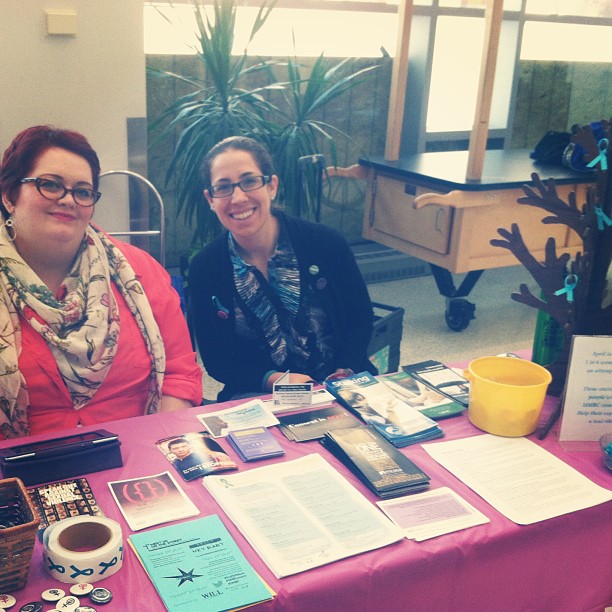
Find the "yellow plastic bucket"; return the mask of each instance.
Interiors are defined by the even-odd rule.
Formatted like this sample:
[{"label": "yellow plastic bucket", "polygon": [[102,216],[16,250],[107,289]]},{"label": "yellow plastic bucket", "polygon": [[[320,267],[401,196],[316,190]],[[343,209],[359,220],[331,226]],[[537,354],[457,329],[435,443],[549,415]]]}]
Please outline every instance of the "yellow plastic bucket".
[{"label": "yellow plastic bucket", "polygon": [[489,433],[501,436],[514,437],[528,435],[536,429],[548,386],[552,379],[550,372],[540,365],[519,358],[491,356],[478,358],[470,363],[465,373],[470,382],[470,391],[468,413],[469,420],[477,427]]}]

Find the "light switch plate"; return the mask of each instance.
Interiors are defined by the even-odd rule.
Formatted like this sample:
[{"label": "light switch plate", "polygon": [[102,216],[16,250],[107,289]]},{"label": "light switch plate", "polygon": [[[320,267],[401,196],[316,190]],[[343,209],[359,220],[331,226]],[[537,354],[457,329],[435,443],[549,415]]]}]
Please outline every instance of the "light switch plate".
[{"label": "light switch plate", "polygon": [[73,11],[50,11],[45,11],[46,17],[46,21],[47,35],[77,36],[77,14]]}]

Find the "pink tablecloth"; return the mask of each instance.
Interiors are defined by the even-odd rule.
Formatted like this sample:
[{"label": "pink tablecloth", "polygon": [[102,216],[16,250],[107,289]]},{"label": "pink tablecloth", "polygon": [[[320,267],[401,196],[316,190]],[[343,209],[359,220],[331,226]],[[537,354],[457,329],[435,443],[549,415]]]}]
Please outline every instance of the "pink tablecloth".
[{"label": "pink tablecloth", "polygon": [[[180,484],[204,515],[218,514],[253,566],[277,593],[275,600],[251,608],[260,612],[276,610],[301,612],[320,611],[437,611],[572,611],[601,610],[612,604],[612,502],[531,525],[521,526],[512,523],[430,458],[420,446],[407,447],[404,452],[431,476],[431,489],[448,485],[491,519],[490,523],[419,543],[405,540],[378,550],[282,579],[276,579],[198,480]],[[207,406],[170,414],[136,418],[104,424],[106,429],[119,433],[125,467],[87,475],[88,479],[105,514],[122,524],[124,540],[131,534],[106,485],[106,481],[152,474],[173,469],[152,442],[162,437],[202,430],[195,414],[220,408]],[[113,591],[114,600],[102,608],[106,611],[164,610],[164,606],[131,549],[126,545],[123,569],[99,584]],[[554,429],[541,445],[603,487],[612,489],[612,472],[606,471],[599,453],[566,453],[560,448]],[[275,429],[275,434],[286,450],[286,460],[318,452],[370,500],[376,500],[362,484],[316,442],[304,443],[289,442]],[[19,605],[38,599],[43,590],[60,585],[49,578],[42,568],[41,547],[37,542],[27,586],[16,594]],[[441,422],[447,440],[482,433],[470,424],[465,415]],[[226,442],[222,446],[240,463],[240,469],[252,469],[267,462],[241,464]],[[542,421],[551,412],[553,403],[552,397],[543,410]]]}]

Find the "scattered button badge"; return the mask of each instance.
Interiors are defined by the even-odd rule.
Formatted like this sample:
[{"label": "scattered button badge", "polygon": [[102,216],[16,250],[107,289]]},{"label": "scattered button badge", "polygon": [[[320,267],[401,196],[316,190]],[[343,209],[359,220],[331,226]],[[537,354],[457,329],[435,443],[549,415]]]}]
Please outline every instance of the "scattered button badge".
[{"label": "scattered button badge", "polygon": [[79,583],[73,584],[70,588],[70,592],[74,595],[85,595],[90,593],[94,588],[93,584],[87,583]]},{"label": "scattered button badge", "polygon": [[59,600],[56,604],[57,608],[66,612],[73,612],[76,608],[80,606],[80,600],[73,595],[69,595]]},{"label": "scattered button badge", "polygon": [[15,605],[16,603],[16,598],[13,596],[9,594],[0,594],[0,609],[7,609]]},{"label": "scattered button badge", "polygon": [[90,598],[93,603],[106,604],[112,600],[112,593],[107,589],[102,587],[98,587],[93,589],[89,595]]},{"label": "scattered button badge", "polygon": [[43,608],[43,603],[41,602],[30,602],[20,607],[20,612],[42,612]]},{"label": "scattered button badge", "polygon": [[49,589],[42,592],[41,595],[42,599],[47,602],[56,602],[62,599],[66,595],[65,591],[61,589],[53,588],[54,589]]}]

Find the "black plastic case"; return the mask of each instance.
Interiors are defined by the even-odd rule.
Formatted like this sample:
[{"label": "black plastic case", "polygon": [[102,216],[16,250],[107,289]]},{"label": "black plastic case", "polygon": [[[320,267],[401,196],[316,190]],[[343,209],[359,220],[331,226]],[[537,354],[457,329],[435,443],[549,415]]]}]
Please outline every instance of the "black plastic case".
[{"label": "black plastic case", "polygon": [[60,480],[93,472],[119,467],[123,465],[121,450],[121,443],[118,439],[93,447],[70,450],[60,455],[41,458],[26,458],[19,461],[7,461],[4,457],[0,457],[0,466],[5,477],[19,477],[27,486]]}]

